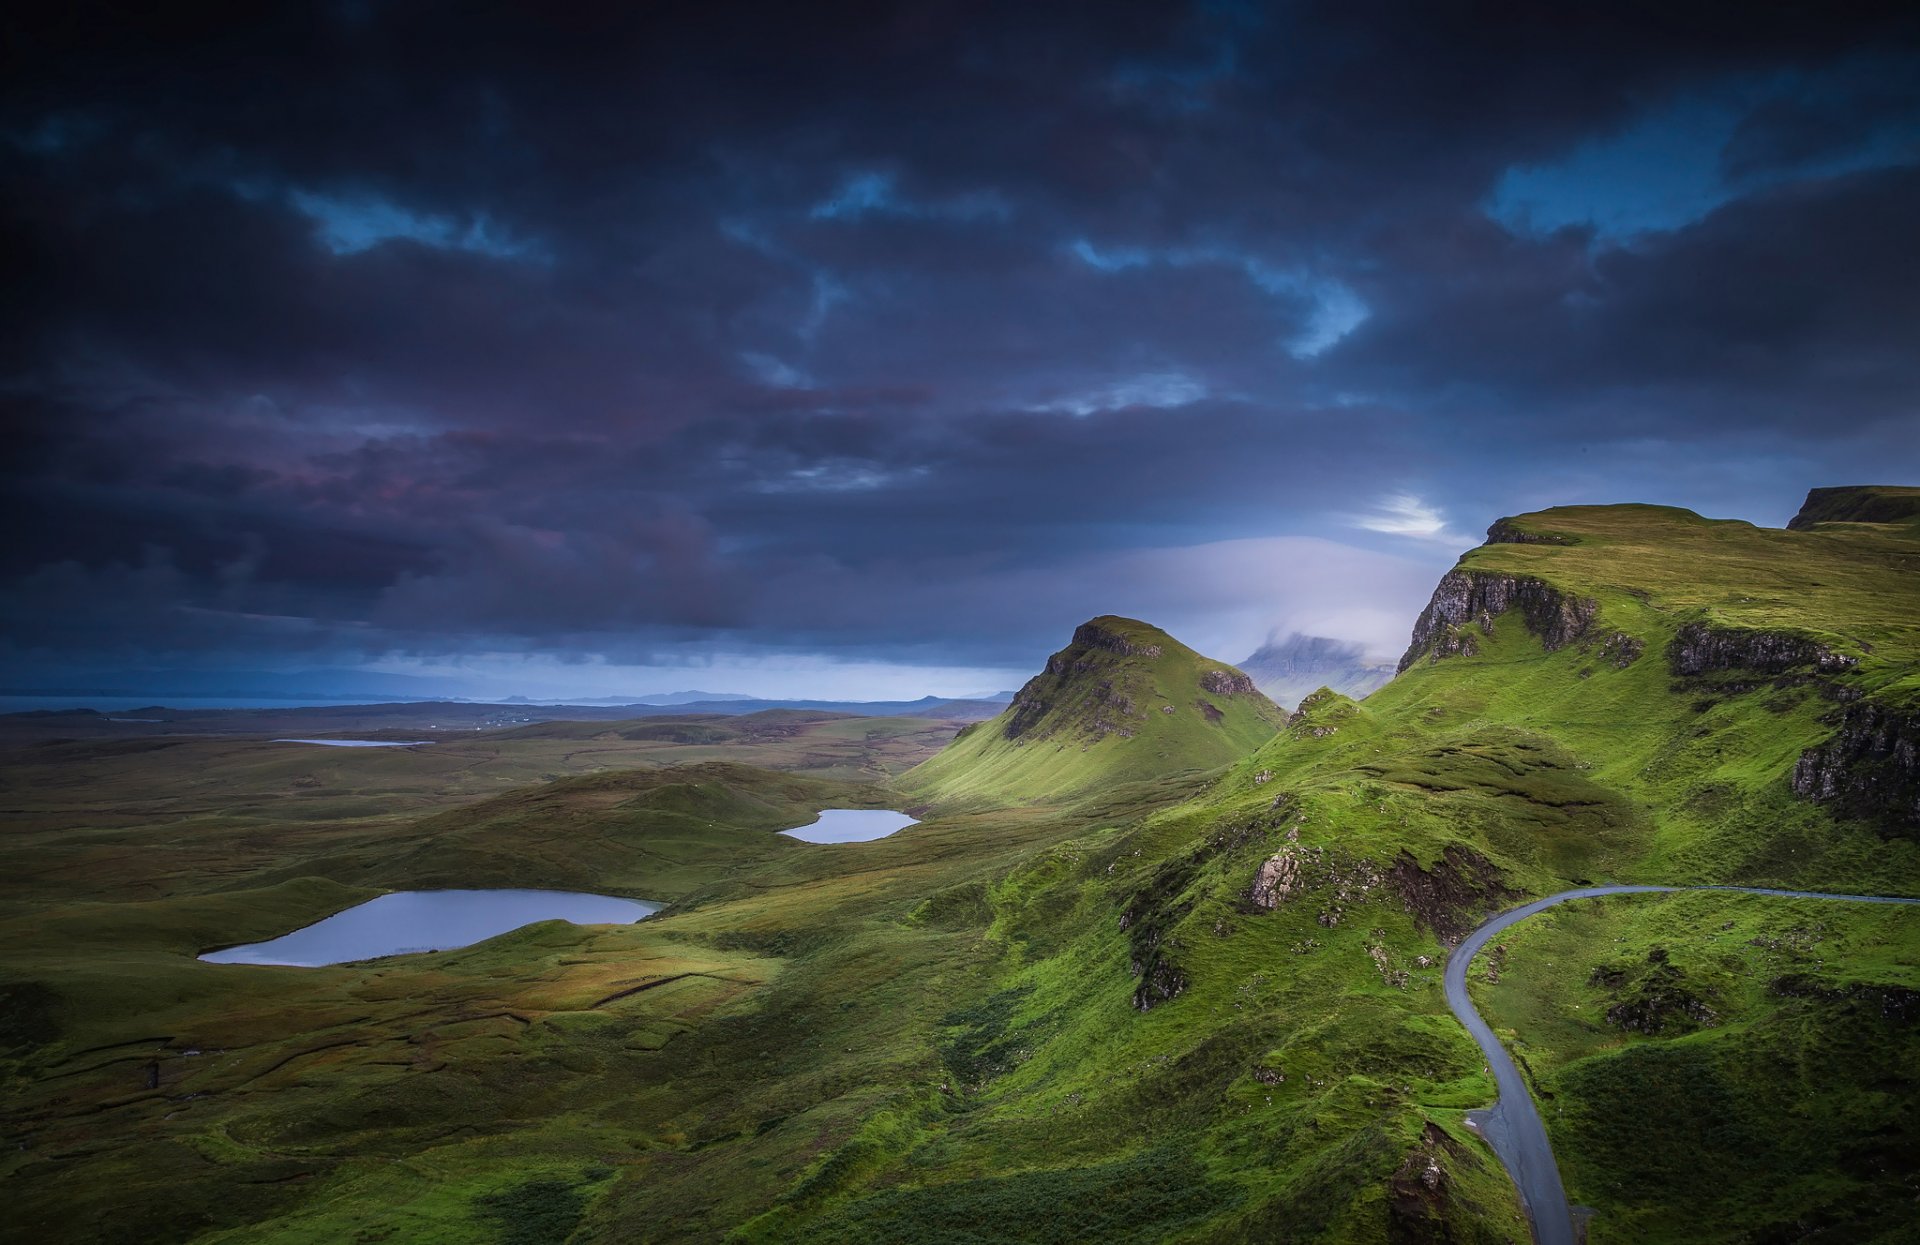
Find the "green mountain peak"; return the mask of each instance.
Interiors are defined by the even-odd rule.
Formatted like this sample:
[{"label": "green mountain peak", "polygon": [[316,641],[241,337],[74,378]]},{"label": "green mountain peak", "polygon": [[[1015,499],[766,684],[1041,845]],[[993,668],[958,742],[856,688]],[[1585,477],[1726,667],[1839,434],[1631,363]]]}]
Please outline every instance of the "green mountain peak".
[{"label": "green mountain peak", "polygon": [[1068,798],[1116,781],[1135,781],[1215,768],[1243,758],[1274,734],[1286,717],[1238,667],[1200,655],[1155,626],[1137,620],[1111,615],[1094,618],[1076,629],[1069,645],[1049,657],[1044,670],[1025,684],[1002,715],[964,730],[950,747],[909,774],[906,783],[938,800],[1008,804]]}]

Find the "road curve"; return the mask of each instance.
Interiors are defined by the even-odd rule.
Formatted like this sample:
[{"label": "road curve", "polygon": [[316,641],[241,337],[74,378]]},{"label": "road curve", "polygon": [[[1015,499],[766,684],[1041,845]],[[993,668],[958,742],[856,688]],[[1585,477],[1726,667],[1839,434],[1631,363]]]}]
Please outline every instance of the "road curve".
[{"label": "road curve", "polygon": [[1731,886],[1692,886],[1615,885],[1582,888],[1561,892],[1496,915],[1477,928],[1449,954],[1444,975],[1446,1002],[1480,1047],[1496,1080],[1498,1095],[1494,1106],[1469,1115],[1515,1182],[1538,1245],[1574,1245],[1577,1237],[1571,1210],[1539,1112],[1514,1061],[1469,1000],[1466,974],[1474,956],[1495,936],[1522,919],[1567,901],[1615,894],[1668,893],[1691,890],[1720,891],[1797,898],[1920,906],[1920,899]]}]

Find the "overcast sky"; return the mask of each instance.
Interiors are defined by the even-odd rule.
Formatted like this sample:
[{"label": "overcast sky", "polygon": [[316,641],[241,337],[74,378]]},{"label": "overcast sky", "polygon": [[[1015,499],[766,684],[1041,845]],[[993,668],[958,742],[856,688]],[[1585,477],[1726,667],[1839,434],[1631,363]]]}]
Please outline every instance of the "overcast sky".
[{"label": "overcast sky", "polygon": [[979,692],[1016,683],[1088,615],[1128,612],[1230,660],[1278,628],[1343,636],[1395,654],[1437,576],[1498,516],[1563,503],[1647,500],[1779,526],[1812,485],[1920,480],[1920,37],[1909,6],[1613,5],[952,3],[631,5],[601,20],[367,0],[232,14],[200,6],[12,6],[4,22],[4,319],[6,680],[122,668],[364,669],[453,675],[498,693],[610,694],[676,688],[854,697]]}]

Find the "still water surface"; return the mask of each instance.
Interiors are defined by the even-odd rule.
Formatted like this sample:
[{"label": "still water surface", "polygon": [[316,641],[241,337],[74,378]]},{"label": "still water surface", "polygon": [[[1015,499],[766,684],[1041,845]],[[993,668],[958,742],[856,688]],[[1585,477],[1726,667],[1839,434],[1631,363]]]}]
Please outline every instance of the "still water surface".
[{"label": "still water surface", "polygon": [[334,747],[367,748],[409,747],[431,743],[431,740],[397,741],[364,740],[346,739],[320,739],[282,738],[271,742],[289,742]]},{"label": "still water surface", "polygon": [[785,835],[810,843],[840,843],[869,841],[883,838],[918,823],[916,819],[895,811],[880,810],[827,809],[822,811],[816,821],[805,826],[782,831]]},{"label": "still water surface", "polygon": [[393,955],[463,947],[535,922],[559,918],[576,924],[629,924],[657,912],[662,905],[594,894],[522,889],[405,891],[381,896],[271,941],[228,948],[199,956],[203,961],[316,967]]}]

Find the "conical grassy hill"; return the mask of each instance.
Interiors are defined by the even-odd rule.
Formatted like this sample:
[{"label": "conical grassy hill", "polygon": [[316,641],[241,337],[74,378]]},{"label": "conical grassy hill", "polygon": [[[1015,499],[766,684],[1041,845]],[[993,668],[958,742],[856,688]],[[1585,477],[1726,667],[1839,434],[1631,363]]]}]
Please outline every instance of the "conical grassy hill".
[{"label": "conical grassy hill", "polygon": [[1151,624],[1105,615],[1079,626],[1067,647],[1051,656],[1044,671],[1026,683],[1002,715],[966,729],[949,747],[905,776],[902,785],[941,804],[1006,805],[1060,800],[1093,793],[1104,786],[1213,769],[1249,755],[1284,725],[1286,716],[1236,667],[1201,656]]}]

